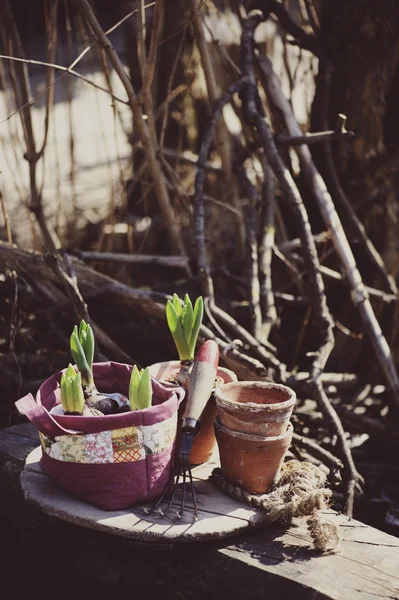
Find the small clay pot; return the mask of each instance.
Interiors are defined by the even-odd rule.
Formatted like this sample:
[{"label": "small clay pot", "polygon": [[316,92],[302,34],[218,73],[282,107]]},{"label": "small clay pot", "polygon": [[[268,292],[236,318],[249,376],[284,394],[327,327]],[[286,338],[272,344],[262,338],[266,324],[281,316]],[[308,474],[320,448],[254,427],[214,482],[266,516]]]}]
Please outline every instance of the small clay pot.
[{"label": "small clay pot", "polygon": [[277,436],[285,432],[296,401],[296,395],[293,390],[283,385],[269,382],[251,381],[241,381],[223,384],[217,388],[215,394],[218,414],[221,424],[229,430],[261,436]]},{"label": "small clay pot", "polygon": [[216,437],[219,449],[222,474],[229,482],[250,493],[259,494],[267,493],[278,479],[281,467],[288,449],[291,443],[293,432],[292,424],[288,423],[287,430],[281,435],[273,437],[264,437],[245,434],[228,430],[219,423],[217,418],[214,424]]},{"label": "small clay pot", "polygon": [[[195,436],[189,462],[193,465],[199,465],[209,460],[215,448],[216,444],[214,429],[214,421],[217,415],[217,410],[214,392],[212,394],[201,416],[201,425],[199,433]],[[180,361],[166,361],[153,364],[149,366],[150,374],[156,379],[162,383],[174,382],[177,374],[181,367]],[[237,381],[237,377],[233,371],[222,367],[218,367],[217,372],[218,384],[220,384]],[[184,411],[185,401],[183,400],[179,410],[179,422]]]}]

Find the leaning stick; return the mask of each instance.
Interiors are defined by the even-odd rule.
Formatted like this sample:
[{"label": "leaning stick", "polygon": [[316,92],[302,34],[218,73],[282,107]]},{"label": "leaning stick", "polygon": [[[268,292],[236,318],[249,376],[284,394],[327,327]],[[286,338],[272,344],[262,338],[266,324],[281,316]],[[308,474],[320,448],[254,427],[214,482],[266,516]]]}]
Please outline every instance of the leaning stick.
[{"label": "leaning stick", "polygon": [[262,341],[262,317],[260,301],[260,289],[258,259],[257,234],[257,210],[260,203],[259,196],[256,188],[249,179],[245,168],[242,163],[235,170],[238,178],[241,182],[244,190],[249,201],[245,211],[247,230],[247,247],[248,279],[247,283],[251,325],[251,332],[258,341]]},{"label": "leaning stick", "polygon": [[[192,16],[193,26],[204,72],[209,98],[212,106],[220,96],[218,89],[214,67],[205,36],[201,6],[200,0],[191,0]],[[220,156],[227,189],[227,196],[239,215],[242,213],[234,182],[231,155],[231,143],[228,130],[222,116],[217,124],[217,130],[216,137],[218,149]],[[237,232],[239,237],[239,243],[242,249],[244,249],[245,237],[245,229],[242,218],[238,217],[236,221]]]},{"label": "leaning stick", "polygon": [[271,267],[275,234],[274,211],[275,213],[275,180],[273,172],[264,155],[261,160],[264,176],[262,193],[263,203],[262,230],[261,239],[259,246],[259,272],[261,285],[260,290],[260,299],[263,322],[263,329],[267,331],[266,340],[271,329],[278,321],[278,317],[275,304],[272,284]]}]

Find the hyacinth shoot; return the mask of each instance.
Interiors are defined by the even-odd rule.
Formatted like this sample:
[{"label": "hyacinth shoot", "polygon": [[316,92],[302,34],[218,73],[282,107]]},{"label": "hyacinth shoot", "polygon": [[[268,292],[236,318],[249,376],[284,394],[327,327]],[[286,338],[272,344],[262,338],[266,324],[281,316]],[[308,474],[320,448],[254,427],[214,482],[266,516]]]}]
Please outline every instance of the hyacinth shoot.
[{"label": "hyacinth shoot", "polygon": [[78,329],[75,324],[70,340],[70,348],[72,356],[81,374],[83,385],[89,387],[93,387],[94,383],[92,369],[94,354],[94,349],[95,345],[94,340],[94,335],[91,326],[82,320]]},{"label": "hyacinth shoot", "polygon": [[183,303],[175,293],[172,301],[168,300],[166,306],[166,315],[168,326],[173,338],[181,361],[188,360],[192,361],[194,358],[196,345],[199,332],[203,317],[203,299],[201,296],[197,298],[194,308],[188,294],[185,295]]},{"label": "hyacinth shoot", "polygon": [[62,374],[60,385],[61,397],[61,403],[65,413],[71,413],[82,414],[85,403],[82,385],[81,372],[76,372],[73,366],[70,363],[66,371],[66,372]]},{"label": "hyacinth shoot", "polygon": [[150,407],[152,402],[152,391],[151,378],[149,368],[139,370],[136,365],[132,368],[129,390],[129,401],[131,410],[141,410]]}]

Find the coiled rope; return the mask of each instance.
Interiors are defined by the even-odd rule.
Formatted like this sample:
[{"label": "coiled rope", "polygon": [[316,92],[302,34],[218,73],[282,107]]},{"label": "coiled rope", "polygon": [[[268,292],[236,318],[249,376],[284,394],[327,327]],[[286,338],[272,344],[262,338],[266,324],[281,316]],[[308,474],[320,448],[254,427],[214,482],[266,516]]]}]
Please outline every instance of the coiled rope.
[{"label": "coiled rope", "polygon": [[267,515],[267,523],[280,522],[289,525],[294,517],[308,517],[307,526],[313,541],[314,549],[323,553],[336,553],[341,539],[340,531],[337,525],[330,520],[321,517],[321,511],[329,507],[332,494],[331,490],[325,487],[326,475],[320,468],[307,461],[290,460],[283,464],[279,478],[270,492],[262,495],[252,494],[228,482],[223,476],[220,468],[214,469],[210,479],[223,491],[229,495],[253,507],[266,511]]}]

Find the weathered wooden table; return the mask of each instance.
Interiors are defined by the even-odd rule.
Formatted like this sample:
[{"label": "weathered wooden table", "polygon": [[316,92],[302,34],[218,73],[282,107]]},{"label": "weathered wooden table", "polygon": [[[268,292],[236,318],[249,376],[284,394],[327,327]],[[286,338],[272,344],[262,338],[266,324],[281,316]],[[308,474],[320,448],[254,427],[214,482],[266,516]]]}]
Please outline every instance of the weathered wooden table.
[{"label": "weathered wooden table", "polygon": [[[179,543],[188,540],[191,523],[180,523],[182,539],[164,536],[154,544],[156,530],[161,524],[150,525],[147,534],[153,529],[152,535],[133,536],[119,531],[121,515],[101,511],[105,520],[98,520],[98,530],[82,527],[88,513],[75,515],[74,523],[61,520],[56,508],[51,517],[24,500],[20,480],[26,458],[38,445],[38,436],[28,423],[0,431],[0,510],[3,556],[0,572],[0,589],[8,584],[16,599],[20,593],[32,593],[35,589],[52,594],[55,590],[75,594],[84,590],[101,597],[124,593],[150,599],[160,596],[164,599],[230,598],[271,600],[284,598],[353,600],[374,598],[399,599],[399,539],[330,511],[328,516],[340,525],[343,539],[340,553],[324,557],[314,553],[305,524],[299,520],[288,529],[280,526],[248,527],[251,521],[258,525],[257,517],[239,511],[253,511],[244,506],[229,505],[232,513],[229,518],[243,521],[231,537],[206,541],[206,533],[200,543]],[[24,471],[31,479],[29,489],[34,490],[38,477],[48,478],[36,470],[34,453],[32,466]],[[49,487],[48,507],[56,499]],[[118,536],[107,533],[116,525]],[[202,485],[200,476],[196,485]]]},{"label": "weathered wooden table", "polygon": [[[65,492],[48,478],[40,466],[41,448],[37,447],[27,457],[24,469],[21,474],[21,486],[24,498],[48,515],[71,523],[121,536],[131,540],[159,543],[191,543],[231,536],[251,528],[261,526],[265,520],[265,513],[252,508],[228,496],[216,488],[209,479],[214,467],[219,465],[218,461],[210,461],[192,469],[198,508],[198,520],[193,520],[193,504],[188,490],[186,496],[186,508],[179,520],[175,517],[180,508],[181,489],[180,485],[173,504],[165,517],[160,516],[159,511],[148,514],[154,503],[143,504],[124,510],[107,512],[78,499]],[[166,509],[167,501],[161,506]]]}]

